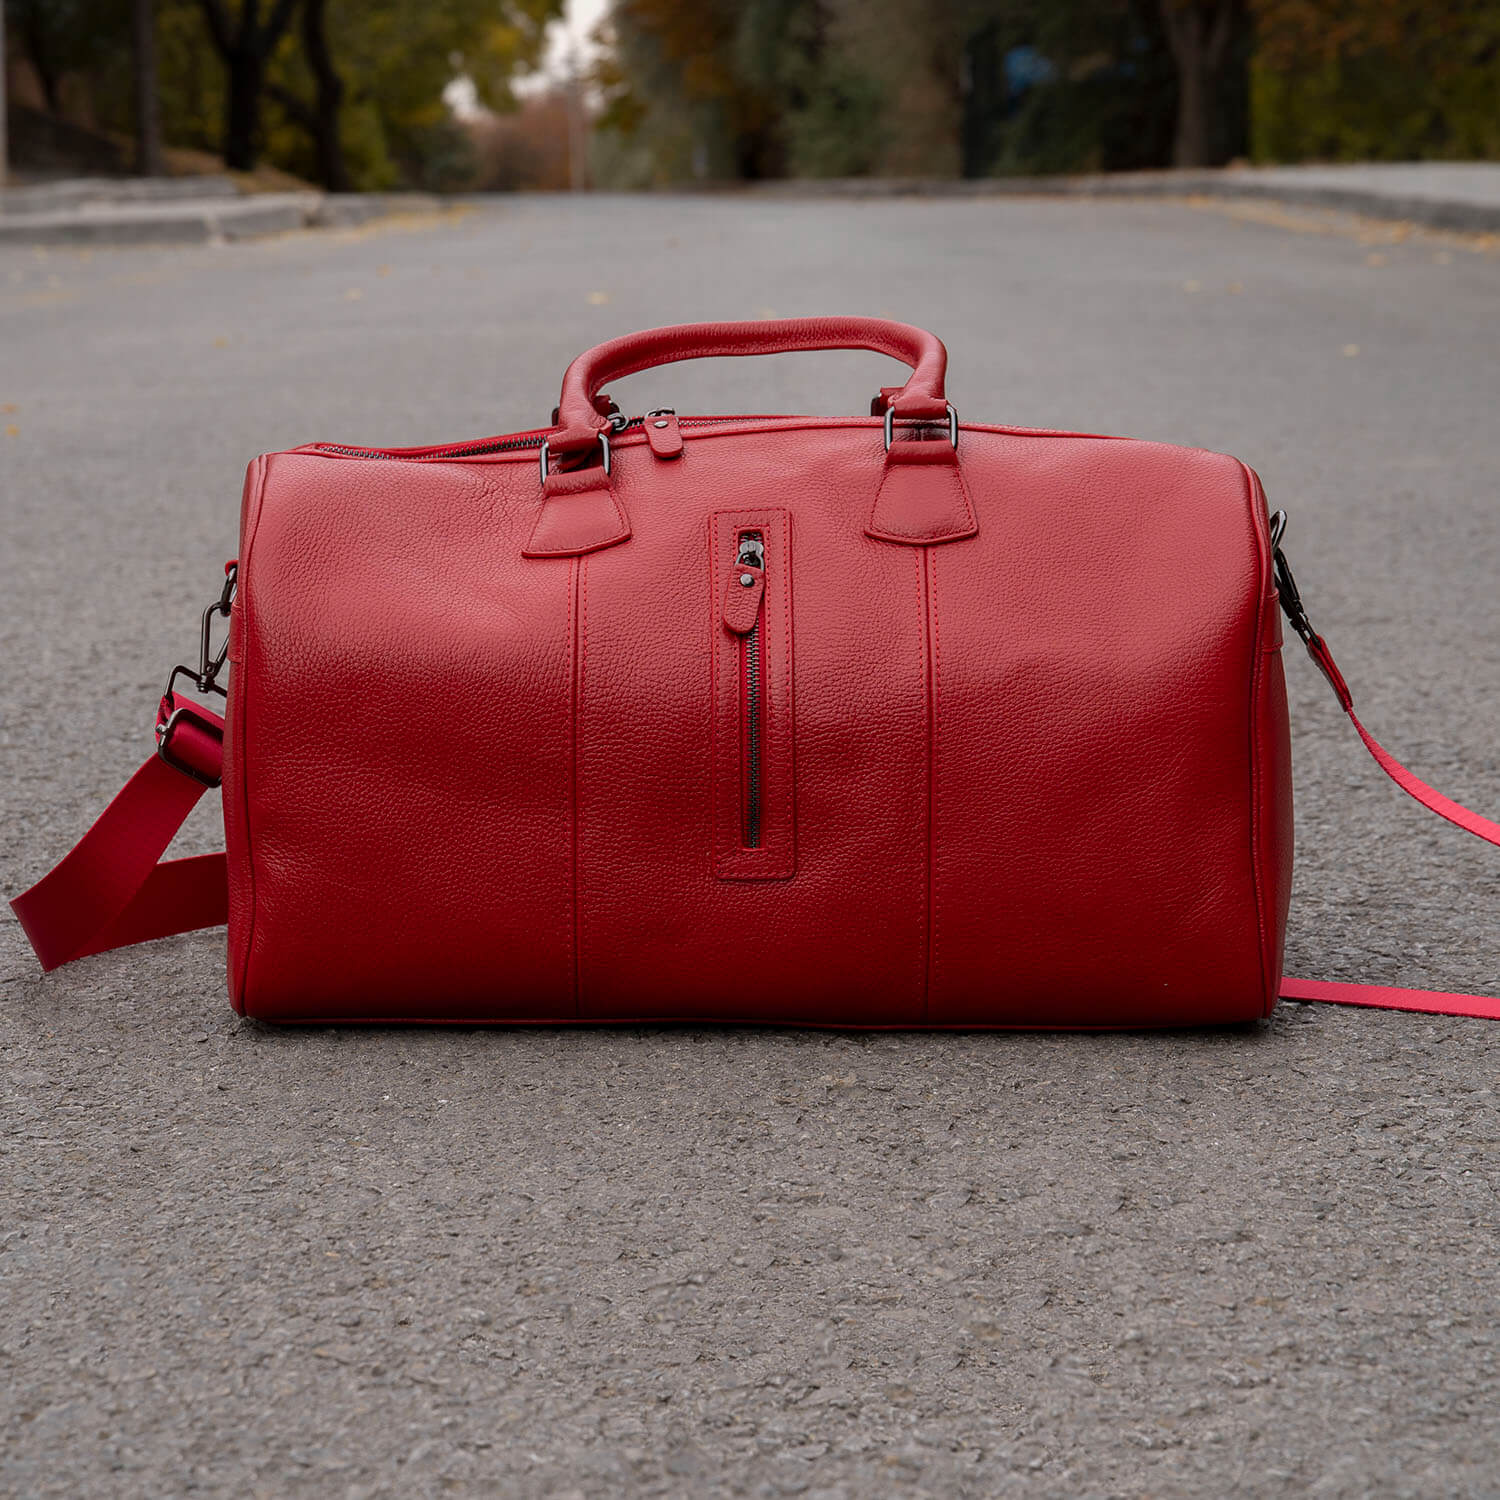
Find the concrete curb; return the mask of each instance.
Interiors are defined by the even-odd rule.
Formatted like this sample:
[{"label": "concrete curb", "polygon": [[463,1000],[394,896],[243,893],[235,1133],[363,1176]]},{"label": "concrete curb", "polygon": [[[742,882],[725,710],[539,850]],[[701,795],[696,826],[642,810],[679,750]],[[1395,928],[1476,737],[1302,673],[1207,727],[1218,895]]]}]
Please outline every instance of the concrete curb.
[{"label": "concrete curb", "polygon": [[362,193],[357,194],[323,195],[308,219],[309,228],[339,228],[356,227],[382,218],[403,214],[437,213],[448,205],[445,200],[434,195],[419,193]]},{"label": "concrete curb", "polygon": [[1415,173],[1381,187],[1354,175],[1359,169],[1261,169],[1101,174],[1067,177],[1013,177],[957,180],[925,179],[835,179],[770,182],[752,185],[748,190],[769,196],[872,198],[907,196],[956,198],[961,197],[1048,196],[1075,197],[1204,196],[1282,201],[1466,232],[1500,232],[1500,164],[1474,164],[1493,174],[1492,190],[1461,193],[1413,191],[1405,185]]},{"label": "concrete curb", "polygon": [[441,207],[440,199],[423,194],[326,195],[315,192],[214,197],[200,192],[176,193],[128,192],[121,198],[104,198],[92,183],[54,184],[47,189],[20,189],[34,206],[19,212],[11,205],[0,211],[0,245],[148,245],[216,243],[246,240],[303,229],[353,227],[396,214],[434,212]]},{"label": "concrete curb", "polygon": [[118,179],[110,178],[77,178],[24,185],[12,185],[0,190],[0,216],[51,213],[93,205],[121,205],[168,201],[176,203],[208,198],[232,200],[240,194],[234,181],[226,175],[215,174],[192,177]]}]

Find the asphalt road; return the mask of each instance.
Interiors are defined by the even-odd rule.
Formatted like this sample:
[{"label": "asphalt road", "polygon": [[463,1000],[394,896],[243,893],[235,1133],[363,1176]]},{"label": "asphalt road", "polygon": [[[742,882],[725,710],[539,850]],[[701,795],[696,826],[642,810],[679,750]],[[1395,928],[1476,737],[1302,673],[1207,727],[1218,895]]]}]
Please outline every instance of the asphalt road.
[{"label": "asphalt road", "polygon": [[[1155,1035],[847,1035],[688,1027],[615,1031],[277,1030],[235,1020],[224,999],[222,935],[202,934],[83,962],[42,980],[7,911],[0,968],[4,1096],[0,1284],[0,1491],[23,1496],[799,1496],[1500,1495],[1499,1024],[1292,1006],[1253,1029]],[[154,698],[234,542],[240,475],[251,454],[311,439],[397,444],[459,439],[545,422],[568,358],[601,338],[658,322],[865,310],[931,326],[952,349],[952,395],[966,418],[1150,435],[1239,453],[1291,512],[1298,578],[1376,733],[1450,794],[1500,812],[1500,256],[1433,236],[1361,238],[1355,225],[1159,202],[803,202],[646,198],[512,201],[460,219],[215,249],[0,253],[0,497],[4,505],[2,874],[12,896],[61,854],[147,751]],[[1370,763],[1310,664],[1291,659],[1300,852],[1291,972],[1480,991],[1500,984],[1500,857],[1409,804]],[[633,407],[859,411],[896,368],[871,356],[815,355],[669,369],[625,383]],[[214,847],[213,814],[201,810],[184,847]]]}]

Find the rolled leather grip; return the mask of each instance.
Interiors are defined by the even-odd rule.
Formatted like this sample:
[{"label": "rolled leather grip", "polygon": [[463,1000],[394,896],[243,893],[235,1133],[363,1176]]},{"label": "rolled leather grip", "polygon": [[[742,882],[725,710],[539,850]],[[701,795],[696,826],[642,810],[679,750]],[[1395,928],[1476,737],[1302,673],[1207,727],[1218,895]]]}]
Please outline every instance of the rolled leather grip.
[{"label": "rolled leather grip", "polygon": [[572,361],[564,376],[558,418],[562,430],[550,443],[554,449],[590,444],[607,422],[595,410],[594,398],[607,382],[659,365],[694,359],[836,349],[863,349],[885,354],[911,365],[913,374],[889,403],[899,413],[913,418],[940,417],[946,413],[945,376],[947,354],[941,340],[923,329],[894,321],[853,316],[676,325],[629,334],[596,346]]}]

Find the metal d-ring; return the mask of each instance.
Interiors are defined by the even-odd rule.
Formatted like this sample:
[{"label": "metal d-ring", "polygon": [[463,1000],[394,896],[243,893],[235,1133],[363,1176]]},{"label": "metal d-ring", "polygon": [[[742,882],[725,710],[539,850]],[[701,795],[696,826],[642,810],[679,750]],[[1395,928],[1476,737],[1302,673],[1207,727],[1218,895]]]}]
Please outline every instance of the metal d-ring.
[{"label": "metal d-ring", "polygon": [[[601,446],[602,458],[602,467],[607,478],[611,473],[611,454],[608,431],[601,431],[597,434]],[[541,445],[539,457],[541,482],[545,484],[549,470],[549,443],[544,440]]]},{"label": "metal d-ring", "polygon": [[[947,414],[948,434],[950,443],[956,451],[958,444],[959,419],[955,408],[951,402],[945,402]],[[888,453],[894,439],[894,423],[896,414],[893,406],[887,405],[884,414],[884,448]]]}]

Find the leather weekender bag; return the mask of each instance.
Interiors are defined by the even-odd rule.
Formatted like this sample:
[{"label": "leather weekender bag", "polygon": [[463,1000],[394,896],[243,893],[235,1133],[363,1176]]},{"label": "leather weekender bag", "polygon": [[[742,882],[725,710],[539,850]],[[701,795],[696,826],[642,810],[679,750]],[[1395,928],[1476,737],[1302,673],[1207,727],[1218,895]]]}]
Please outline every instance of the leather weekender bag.
[{"label": "leather weekender bag", "polygon": [[[316,444],[255,459],[244,488],[238,558],[204,617],[199,665],[174,671],[157,714],[157,750],[70,857],[13,905],[44,964],[228,919],[229,992],[238,1012],[271,1021],[557,1022],[681,1019],[904,1027],[1137,1027],[1236,1022],[1267,1016],[1280,996],[1496,1015],[1495,1001],[1283,979],[1281,964],[1292,872],[1292,787],[1281,611],[1352,714],[1348,690],[1300,604],[1257,475],[1233,457],[1148,442],[961,422],[944,394],[946,350],[932,334],[895,322],[854,317],[664,328],[603,343],[569,366],[551,428],[452,446],[397,450]],[[675,360],[834,348],[877,350],[912,367],[906,385],[880,391],[869,417],[622,417],[604,392],[608,381]],[[157,863],[194,801],[221,780],[228,854]],[[1386,771],[1430,807],[1494,843],[1500,828],[1427,789],[1365,736]],[[223,718],[181,690],[220,694],[225,653],[232,668]]]}]

